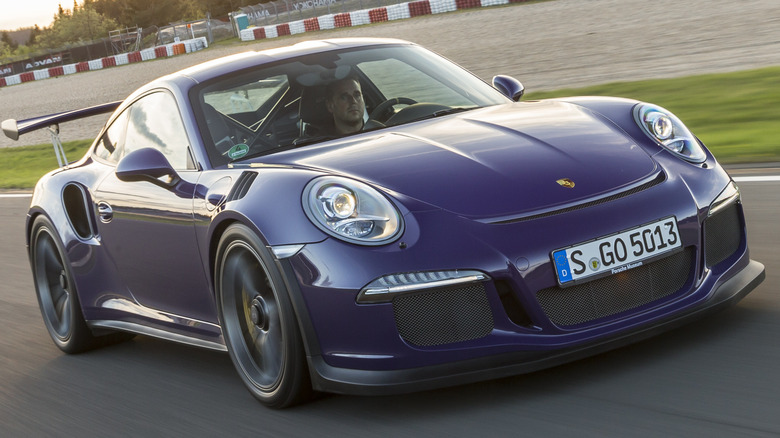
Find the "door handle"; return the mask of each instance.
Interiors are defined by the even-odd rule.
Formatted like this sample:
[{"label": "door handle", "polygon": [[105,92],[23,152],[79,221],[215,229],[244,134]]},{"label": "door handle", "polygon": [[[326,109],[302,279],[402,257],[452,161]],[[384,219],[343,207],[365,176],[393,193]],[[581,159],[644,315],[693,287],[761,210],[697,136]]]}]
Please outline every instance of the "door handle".
[{"label": "door handle", "polygon": [[105,223],[109,223],[113,218],[113,210],[107,202],[102,201],[98,203],[98,212],[101,222]]}]

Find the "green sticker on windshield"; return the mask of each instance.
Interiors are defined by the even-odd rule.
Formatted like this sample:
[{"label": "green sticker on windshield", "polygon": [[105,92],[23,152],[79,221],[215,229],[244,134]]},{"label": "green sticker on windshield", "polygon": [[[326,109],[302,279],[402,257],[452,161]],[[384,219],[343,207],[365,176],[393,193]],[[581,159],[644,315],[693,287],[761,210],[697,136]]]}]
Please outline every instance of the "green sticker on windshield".
[{"label": "green sticker on windshield", "polygon": [[242,144],[237,144],[230,149],[227,154],[230,159],[236,159],[240,158],[244,156],[248,153],[249,149],[248,145],[241,143]]}]

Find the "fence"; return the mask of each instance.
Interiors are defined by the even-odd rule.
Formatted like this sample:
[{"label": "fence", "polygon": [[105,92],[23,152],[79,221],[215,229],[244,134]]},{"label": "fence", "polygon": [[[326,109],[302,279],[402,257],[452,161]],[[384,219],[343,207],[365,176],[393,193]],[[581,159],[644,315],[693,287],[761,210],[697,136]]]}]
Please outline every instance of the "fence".
[{"label": "fence", "polygon": [[184,40],[205,37],[209,43],[221,40],[236,37],[233,26],[227,16],[223,18],[215,19],[208,16],[207,18],[200,20],[186,22],[174,23],[167,26],[160,27],[157,32],[157,36],[156,45],[163,45],[172,43],[179,40]]}]

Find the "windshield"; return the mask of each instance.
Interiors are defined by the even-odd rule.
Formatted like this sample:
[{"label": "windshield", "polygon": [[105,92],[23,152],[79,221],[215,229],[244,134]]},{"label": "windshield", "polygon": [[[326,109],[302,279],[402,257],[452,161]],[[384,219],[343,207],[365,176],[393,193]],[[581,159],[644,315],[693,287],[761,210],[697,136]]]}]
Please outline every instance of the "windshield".
[{"label": "windshield", "polygon": [[433,53],[415,45],[387,45],[325,52],[301,57],[224,76],[210,82],[195,95],[193,105],[202,115],[201,131],[213,165],[217,166],[229,162],[366,131],[401,125],[423,119],[508,102],[505,97],[470,73]]}]

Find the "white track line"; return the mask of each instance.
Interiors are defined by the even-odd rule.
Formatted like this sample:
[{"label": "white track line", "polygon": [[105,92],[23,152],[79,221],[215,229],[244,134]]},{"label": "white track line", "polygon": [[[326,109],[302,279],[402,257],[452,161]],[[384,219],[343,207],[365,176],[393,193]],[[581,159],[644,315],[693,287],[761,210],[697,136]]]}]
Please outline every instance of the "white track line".
[{"label": "white track line", "polygon": [[734,181],[739,182],[780,182],[780,175],[773,175],[771,176],[751,176],[733,177]]}]

